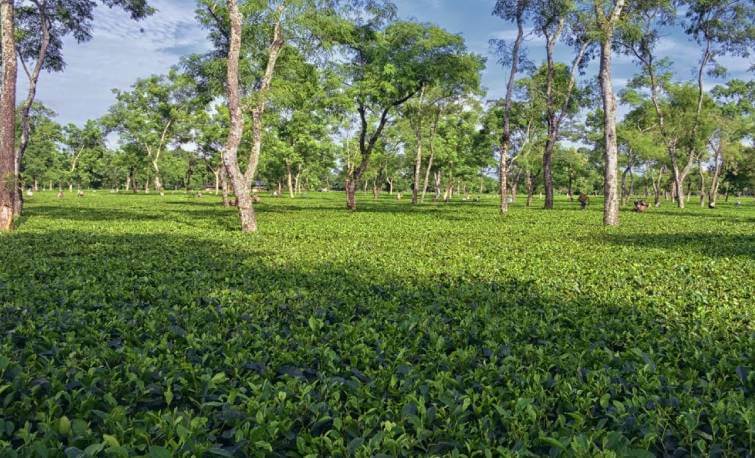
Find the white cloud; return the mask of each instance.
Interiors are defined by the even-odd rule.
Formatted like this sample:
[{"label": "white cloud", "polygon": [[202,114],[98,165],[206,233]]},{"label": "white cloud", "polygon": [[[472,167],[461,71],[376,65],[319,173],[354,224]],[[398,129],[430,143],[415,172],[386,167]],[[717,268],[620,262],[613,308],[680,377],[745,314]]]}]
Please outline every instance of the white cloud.
[{"label": "white cloud", "polygon": [[[135,22],[121,10],[98,7],[95,13],[93,39],[89,42],[79,44],[71,39],[65,41],[64,54],[67,64],[65,72],[53,74],[43,74],[40,79],[38,99],[59,113],[59,122],[66,123],[71,122],[82,123],[87,119],[98,117],[105,113],[114,100],[112,88],[126,89],[138,78],[164,73],[184,55],[205,50],[209,47],[205,33],[194,19],[194,3],[190,0],[153,0],[153,5],[159,10],[156,14],[140,22]],[[27,85],[22,72],[19,76],[19,98],[24,97]]]}]

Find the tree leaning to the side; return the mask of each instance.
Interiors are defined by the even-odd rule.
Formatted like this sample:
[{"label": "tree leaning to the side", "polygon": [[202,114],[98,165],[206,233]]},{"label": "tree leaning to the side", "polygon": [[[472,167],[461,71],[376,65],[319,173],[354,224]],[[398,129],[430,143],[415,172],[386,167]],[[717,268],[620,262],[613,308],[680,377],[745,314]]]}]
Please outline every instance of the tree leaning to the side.
[{"label": "tree leaning to the side", "polygon": [[[600,39],[600,63],[599,78],[603,103],[604,131],[604,158],[605,162],[604,179],[604,225],[611,226],[619,226],[619,221],[618,157],[616,118],[617,105],[612,80],[612,52],[615,31],[625,6],[625,0],[618,0],[606,2],[605,0],[594,0],[593,4],[596,23]],[[609,7],[607,12],[606,3]]]},{"label": "tree leaning to the side", "polygon": [[[509,151],[511,147],[511,112],[516,76],[519,70],[522,43],[524,39],[524,25],[529,4],[529,0],[518,0],[514,2],[507,0],[498,0],[492,13],[508,21],[514,21],[517,26],[517,34],[511,50],[510,61],[510,69],[504,101],[503,116],[503,131],[501,141],[499,164],[500,206],[500,213],[505,215],[508,211],[508,176],[510,164]],[[504,61],[508,60],[506,56],[501,56]]]},{"label": "tree leaning to the side", "polygon": [[2,81],[2,91],[0,95],[0,231],[11,231],[15,216],[16,179],[15,138],[17,65],[14,18],[14,0],[0,0],[0,25],[2,33],[2,64],[3,68]]},{"label": "tree leaning to the side", "polygon": [[[559,138],[561,126],[567,115],[572,101],[572,96],[576,86],[579,70],[584,64],[591,42],[582,24],[585,19],[578,11],[575,4],[570,0],[540,0],[535,7],[535,23],[537,32],[545,38],[546,56],[546,86],[545,95],[546,103],[545,112],[548,133],[545,144],[543,156],[543,176],[545,195],[545,209],[554,209],[553,157]],[[557,44],[566,33],[568,41],[576,49],[576,54],[571,66],[567,87],[557,95],[555,82],[557,65],[554,59]]]},{"label": "tree leaning to the side", "polygon": [[284,40],[282,34],[281,19],[284,9],[284,4],[278,5],[273,13],[274,19],[273,36],[269,46],[267,65],[257,90],[257,97],[252,106],[252,143],[246,169],[243,173],[238,158],[238,151],[244,130],[244,120],[242,111],[239,78],[239,65],[241,50],[242,23],[243,19],[236,0],[227,0],[230,23],[230,30],[227,71],[227,100],[230,116],[230,126],[228,138],[223,156],[223,162],[237,200],[238,208],[243,232],[256,232],[257,228],[256,216],[254,210],[251,189],[259,162],[262,143],[262,118],[265,109],[267,93],[269,91],[278,57],[284,45]]}]

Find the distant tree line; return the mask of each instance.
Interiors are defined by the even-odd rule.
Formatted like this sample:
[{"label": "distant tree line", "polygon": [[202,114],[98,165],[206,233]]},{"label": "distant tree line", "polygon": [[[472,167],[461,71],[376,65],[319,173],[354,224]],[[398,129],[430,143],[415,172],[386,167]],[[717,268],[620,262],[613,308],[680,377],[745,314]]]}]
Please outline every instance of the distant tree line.
[{"label": "distant tree line", "polygon": [[[498,192],[502,214],[523,194],[528,206],[542,192],[545,209],[554,208],[554,195],[605,194],[604,224],[617,225],[619,208],[633,196],[643,196],[657,205],[670,198],[681,208],[696,194],[700,204],[714,209],[720,195],[751,193],[755,184],[755,156],[753,152],[753,81],[732,79],[709,89],[706,77],[725,77],[721,56],[748,56],[753,44],[754,7],[750,1],[578,1],[498,0],[492,13],[514,26],[513,40],[491,42],[499,60],[504,96],[499,100],[488,100],[480,83],[486,60],[468,50],[463,38],[434,25],[399,19],[393,3],[375,0],[286,0],[250,2],[199,0],[196,18],[207,30],[213,47],[208,53],[187,56],[167,74],[140,79],[127,91],[115,91],[115,103],[102,117],[79,126],[57,124],[55,113],[36,100],[36,83],[43,71],[63,71],[62,40],[69,35],[82,42],[91,37],[93,2],[82,12],[74,1],[40,0],[18,5],[6,0],[0,2],[3,30],[3,90],[0,108],[3,130],[0,149],[0,227],[11,228],[11,220],[22,212],[23,190],[101,188],[132,192],[157,192],[211,188],[224,196],[225,205],[237,204],[243,231],[256,231],[253,193],[260,188],[294,198],[307,191],[344,190],[347,209],[357,210],[357,191],[404,193],[414,204]],[[658,51],[664,31],[678,27],[701,46],[697,77],[689,81],[673,76],[670,60]],[[638,72],[622,91],[614,93],[611,61],[618,52],[635,61]],[[103,1],[110,7],[122,7],[137,21],[154,12],[143,0]],[[27,98],[16,107],[14,65],[18,60],[30,82]],[[527,36],[541,36],[546,58],[541,64],[529,61]],[[572,48],[573,60],[565,63],[555,60],[557,46]],[[618,120],[618,103],[629,111]]]}]

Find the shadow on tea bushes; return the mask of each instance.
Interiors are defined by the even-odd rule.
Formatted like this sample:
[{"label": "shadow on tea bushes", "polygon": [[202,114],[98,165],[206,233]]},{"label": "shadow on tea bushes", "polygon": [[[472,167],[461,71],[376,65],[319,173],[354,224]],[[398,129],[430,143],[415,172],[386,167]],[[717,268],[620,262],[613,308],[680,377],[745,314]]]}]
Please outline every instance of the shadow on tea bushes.
[{"label": "shadow on tea bushes", "polygon": [[[753,420],[752,327],[746,315],[728,323],[701,323],[683,314],[670,319],[663,303],[608,302],[593,294],[562,295],[544,291],[532,281],[509,274],[498,281],[459,275],[435,277],[397,275],[350,258],[318,262],[284,258],[251,241],[203,239],[182,234],[129,234],[67,230],[20,233],[4,238],[0,282],[0,442],[3,456],[61,455],[233,456],[307,454],[336,456],[482,454],[483,449],[534,455],[593,455],[603,452],[624,456],[704,454],[745,455],[753,446]],[[96,211],[71,216],[96,220]]]}]

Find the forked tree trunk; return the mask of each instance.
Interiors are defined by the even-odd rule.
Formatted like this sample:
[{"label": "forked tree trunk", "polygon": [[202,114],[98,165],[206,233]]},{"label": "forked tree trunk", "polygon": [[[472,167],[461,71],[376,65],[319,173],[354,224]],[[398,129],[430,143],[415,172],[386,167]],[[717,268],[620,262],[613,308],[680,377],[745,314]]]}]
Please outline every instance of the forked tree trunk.
[{"label": "forked tree trunk", "polygon": [[223,155],[223,162],[237,200],[242,232],[255,232],[258,228],[251,195],[251,186],[254,180],[261,150],[263,122],[262,117],[264,113],[268,94],[279,54],[284,45],[282,34],[281,18],[285,4],[280,4],[275,12],[276,21],[273,27],[273,37],[269,48],[267,65],[257,90],[257,99],[252,111],[252,145],[246,171],[242,174],[237,155],[244,129],[244,122],[240,102],[239,69],[242,29],[242,17],[236,0],[227,0],[230,23],[229,47],[227,63],[227,100],[230,116],[230,127],[227,142]]},{"label": "forked tree trunk", "polygon": [[14,222],[16,205],[15,200],[17,193],[15,130],[17,66],[14,19],[14,0],[0,0],[0,26],[2,34],[1,48],[2,52],[2,91],[0,95],[0,232],[11,230]]},{"label": "forked tree trunk", "polygon": [[294,178],[294,188],[295,194],[297,194],[301,195],[302,193],[301,183],[302,167],[301,163],[300,162],[297,166],[297,172]]}]

